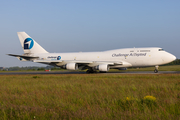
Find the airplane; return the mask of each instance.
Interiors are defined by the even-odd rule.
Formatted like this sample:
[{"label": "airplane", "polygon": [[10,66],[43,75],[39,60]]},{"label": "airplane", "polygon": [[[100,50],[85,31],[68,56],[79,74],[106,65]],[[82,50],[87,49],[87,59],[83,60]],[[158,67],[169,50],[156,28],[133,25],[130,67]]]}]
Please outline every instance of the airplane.
[{"label": "airplane", "polygon": [[158,69],[159,65],[161,65],[169,63],[175,60],[176,58],[175,56],[165,51],[161,48],[157,47],[137,48],[128,48],[111,50],[99,52],[84,52],[62,53],[50,53],[48,52],[43,48],[33,39],[27,34],[24,32],[17,32],[20,42],[24,51],[24,54],[20,55],[10,54],[7,55],[16,57],[21,61],[31,61],[36,63],[40,63],[55,66],[60,67],[64,69],[71,70],[87,70],[86,73],[96,73],[97,71],[102,72],[106,72],[110,70],[108,69],[122,69],[130,67],[146,67],[155,66],[155,68],[154,72],[158,74]]}]

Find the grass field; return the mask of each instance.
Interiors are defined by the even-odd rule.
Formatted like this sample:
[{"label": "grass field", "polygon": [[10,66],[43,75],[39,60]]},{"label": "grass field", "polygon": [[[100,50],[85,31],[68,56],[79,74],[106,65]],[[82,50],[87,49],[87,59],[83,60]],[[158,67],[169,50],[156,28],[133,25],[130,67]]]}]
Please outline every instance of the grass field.
[{"label": "grass field", "polygon": [[115,75],[95,74],[85,75],[0,75],[0,119],[35,119],[39,120],[44,119],[121,119],[125,120],[134,119],[164,119],[168,120],[171,119],[176,120],[180,119],[180,74],[172,74],[142,75]]},{"label": "grass field", "polygon": [[[180,71],[180,65],[169,65],[165,66],[161,66],[159,67],[159,71]],[[137,68],[139,69],[135,68],[126,68],[128,69],[124,71],[154,71],[155,67],[146,67],[144,68]],[[18,71],[0,71],[1,72],[24,72],[39,71],[45,71],[43,70],[20,70]],[[119,71],[117,72],[121,72],[124,70],[110,69],[110,72],[117,71],[115,72]],[[59,70],[50,70],[53,71],[68,71],[65,69],[61,69]],[[85,69],[84,71],[86,71]]]}]

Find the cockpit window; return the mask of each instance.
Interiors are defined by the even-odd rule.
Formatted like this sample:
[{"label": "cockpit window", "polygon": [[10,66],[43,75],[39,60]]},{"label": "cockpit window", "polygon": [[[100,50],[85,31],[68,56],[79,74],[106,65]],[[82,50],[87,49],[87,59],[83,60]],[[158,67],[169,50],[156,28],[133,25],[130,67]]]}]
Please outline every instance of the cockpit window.
[{"label": "cockpit window", "polygon": [[159,49],[159,51],[164,51],[164,49]]}]

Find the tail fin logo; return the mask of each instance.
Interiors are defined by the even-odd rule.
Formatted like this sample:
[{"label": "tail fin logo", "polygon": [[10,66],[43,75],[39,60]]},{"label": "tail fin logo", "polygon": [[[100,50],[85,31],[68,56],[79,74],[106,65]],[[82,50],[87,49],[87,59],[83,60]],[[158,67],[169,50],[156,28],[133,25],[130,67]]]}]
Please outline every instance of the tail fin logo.
[{"label": "tail fin logo", "polygon": [[34,43],[33,39],[29,38],[26,38],[24,42],[24,49],[32,49],[33,45],[34,47]]}]

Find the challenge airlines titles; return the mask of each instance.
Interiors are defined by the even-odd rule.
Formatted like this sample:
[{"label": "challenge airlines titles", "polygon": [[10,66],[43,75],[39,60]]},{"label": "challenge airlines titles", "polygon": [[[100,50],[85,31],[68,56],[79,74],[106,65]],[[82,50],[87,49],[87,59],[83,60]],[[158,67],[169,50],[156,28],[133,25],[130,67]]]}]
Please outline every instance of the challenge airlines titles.
[{"label": "challenge airlines titles", "polygon": [[113,56],[111,57],[118,57],[125,56],[123,57],[134,56],[138,56],[136,57],[142,56],[146,56],[148,54],[146,53],[136,53],[124,54],[120,54],[122,53],[116,54],[115,53],[111,55]]}]

